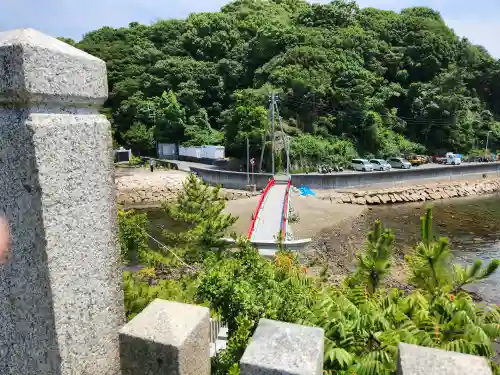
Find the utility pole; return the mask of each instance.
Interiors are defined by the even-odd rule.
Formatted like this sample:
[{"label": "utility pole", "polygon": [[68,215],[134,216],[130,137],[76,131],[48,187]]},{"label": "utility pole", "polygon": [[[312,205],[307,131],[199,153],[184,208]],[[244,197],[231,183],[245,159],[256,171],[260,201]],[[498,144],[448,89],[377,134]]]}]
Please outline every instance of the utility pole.
[{"label": "utility pole", "polygon": [[287,176],[291,175],[290,174],[290,137],[288,136],[286,136],[286,140],[287,140],[286,144],[286,148],[287,164]]},{"label": "utility pole", "polygon": [[247,164],[246,162],[247,170],[247,185],[250,185],[250,181],[249,168],[250,161],[249,150],[249,140],[247,136],[246,138],[246,142],[247,160]]},{"label": "utility pole", "polygon": [[264,158],[264,153],[267,139],[267,135],[269,130],[269,126],[271,109],[271,105],[273,104],[271,98],[269,98],[269,103],[267,120],[265,126],[264,134],[263,136],[261,154],[259,164],[259,172],[262,173],[262,166]]},{"label": "utility pole", "polygon": [[275,171],[275,95],[274,91],[271,95],[271,124],[272,128],[271,132],[272,150],[272,170],[271,172],[274,177]]},{"label": "utility pole", "polygon": [[487,132],[487,136],[485,148],[485,158],[486,158],[488,147],[489,135],[491,132],[491,130]]}]

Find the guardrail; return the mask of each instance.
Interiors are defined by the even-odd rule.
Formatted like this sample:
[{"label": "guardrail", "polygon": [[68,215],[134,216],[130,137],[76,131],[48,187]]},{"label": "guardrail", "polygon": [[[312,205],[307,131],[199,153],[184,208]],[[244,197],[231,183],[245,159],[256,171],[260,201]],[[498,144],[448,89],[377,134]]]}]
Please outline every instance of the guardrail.
[{"label": "guardrail", "polygon": [[420,180],[445,179],[453,180],[464,176],[482,174],[500,174],[500,162],[491,162],[493,163],[469,164],[464,164],[457,166],[428,167],[424,168],[415,167],[409,170],[395,170],[380,172],[340,173],[332,174],[296,174],[292,175],[292,184],[295,186],[306,186],[313,189],[336,189],[366,186],[386,185],[391,184],[396,185],[402,183]]},{"label": "guardrail", "polygon": [[266,195],[272,186],[274,186],[275,182],[274,178],[271,178],[268,182],[263,192],[260,197],[256,208],[252,217],[252,220],[249,229],[248,234],[248,238],[250,241],[254,230],[256,221],[258,218],[259,212],[261,208]]},{"label": "guardrail", "polygon": [[173,162],[169,160],[146,157],[141,157],[143,156],[139,157],[143,160],[148,161],[151,159],[156,163],[165,165],[170,169],[179,170],[179,166],[177,162]]},{"label": "guardrail", "polygon": [[[190,169],[203,179],[203,181],[213,186],[220,185],[225,188],[236,189],[244,189],[248,184],[247,173],[222,170],[218,169],[212,169],[195,167],[191,166]],[[253,175],[254,183],[257,190],[263,189],[267,186],[269,179],[274,177],[272,174],[262,173],[256,173]]]},{"label": "guardrail", "polygon": [[288,223],[289,198],[289,193],[291,186],[291,179],[289,179],[288,182],[285,194],[282,216],[283,219],[281,231],[282,236],[282,240],[285,241],[287,237]]},{"label": "guardrail", "polygon": [[[396,170],[380,172],[339,173],[329,174],[295,174],[291,175],[291,183],[295,186],[306,186],[312,189],[337,189],[376,185],[392,184],[396,185],[401,183],[421,180],[444,179],[453,179],[463,176],[479,174],[492,174],[500,175],[500,162],[489,162],[491,163],[469,164],[463,164],[459,166],[440,166],[423,168],[415,167],[409,170]],[[225,188],[244,189],[247,184],[247,174],[242,172],[236,172],[192,167],[191,170],[196,172],[206,183],[213,185],[220,185]],[[257,189],[264,189],[272,175],[268,174],[255,173],[254,178]]]}]

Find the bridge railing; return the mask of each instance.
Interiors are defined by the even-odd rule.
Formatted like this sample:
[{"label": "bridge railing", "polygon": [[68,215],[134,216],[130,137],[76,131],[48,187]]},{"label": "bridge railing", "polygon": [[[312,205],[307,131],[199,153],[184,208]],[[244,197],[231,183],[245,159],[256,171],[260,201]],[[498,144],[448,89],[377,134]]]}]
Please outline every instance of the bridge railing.
[{"label": "bridge railing", "polygon": [[256,220],[258,219],[258,215],[259,213],[265,198],[268,192],[275,183],[275,182],[274,178],[271,178],[268,182],[260,198],[256,208],[253,214],[251,223],[249,229],[248,234],[248,238],[250,241],[255,227]]},{"label": "bridge railing", "polygon": [[282,240],[284,241],[287,239],[288,225],[289,198],[289,194],[291,186],[291,179],[289,179],[288,182],[285,194],[283,207],[282,216],[282,225],[281,230]]}]

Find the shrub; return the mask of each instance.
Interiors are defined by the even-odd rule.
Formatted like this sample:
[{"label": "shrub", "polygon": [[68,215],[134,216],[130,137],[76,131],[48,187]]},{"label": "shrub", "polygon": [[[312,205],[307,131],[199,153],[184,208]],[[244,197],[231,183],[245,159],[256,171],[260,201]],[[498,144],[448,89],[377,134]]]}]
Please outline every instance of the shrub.
[{"label": "shrub", "polygon": [[220,188],[208,186],[192,173],[183,184],[183,189],[178,194],[174,202],[166,202],[162,206],[166,214],[178,224],[181,230],[175,232],[168,230],[163,231],[167,245],[174,247],[184,254],[185,258],[188,262],[197,262],[202,261],[205,255],[211,252],[217,253],[219,257],[229,248],[229,244],[224,240],[224,236],[229,234],[228,230],[238,219],[224,212],[226,200],[220,193]]},{"label": "shrub", "polygon": [[127,264],[131,262],[138,262],[142,254],[146,253],[148,249],[148,236],[147,231],[148,219],[146,214],[140,214],[133,210],[126,210],[119,209],[118,214],[119,240],[122,263]]}]

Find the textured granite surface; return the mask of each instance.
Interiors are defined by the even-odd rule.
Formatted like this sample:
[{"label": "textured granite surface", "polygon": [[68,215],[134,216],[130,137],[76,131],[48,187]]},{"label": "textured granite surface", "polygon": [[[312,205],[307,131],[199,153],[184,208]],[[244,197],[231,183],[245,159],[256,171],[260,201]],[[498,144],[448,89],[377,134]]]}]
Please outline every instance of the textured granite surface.
[{"label": "textured granite surface", "polygon": [[210,375],[209,335],[210,317],[209,308],[156,299],[138,315],[123,327],[120,332],[120,343],[121,367],[123,375]]},{"label": "textured granite surface", "polygon": [[261,319],[240,362],[241,375],[277,374],[312,375],[321,375],[323,371],[324,329],[304,326],[265,319]]},{"label": "textured granite surface", "polygon": [[[0,34],[0,99],[0,164],[0,208],[6,215],[11,227],[13,240],[12,259],[7,265],[0,267],[0,374],[5,375],[91,375],[114,375],[119,373],[118,331],[124,322],[123,298],[118,249],[116,239],[116,208],[114,195],[110,124],[94,107],[106,90],[102,84],[106,79],[104,69],[100,75],[79,70],[84,64],[85,55],[75,54],[75,68],[71,68],[72,55],[56,50],[41,46],[42,54],[34,44],[27,47],[15,38],[26,39],[26,30]],[[99,82],[94,85],[98,90],[78,86],[90,77],[89,73]],[[72,94],[85,92],[89,97],[85,108],[83,98],[74,106]],[[89,58],[89,65],[104,66],[97,59]],[[30,103],[34,98],[48,101],[44,103]],[[34,71],[38,60],[42,74]],[[63,66],[59,64],[62,54],[66,60]],[[60,97],[60,101],[53,101],[53,95]],[[16,65],[19,59],[29,62]],[[52,40],[42,35],[41,41]]]},{"label": "textured granite surface", "polygon": [[15,103],[37,102],[48,103],[99,104],[103,103],[108,93],[105,62],[63,42],[32,29],[18,29],[12,31],[0,32],[0,102]]},{"label": "textured granite surface", "polygon": [[492,371],[486,359],[482,357],[436,349],[401,343],[398,347],[398,364],[397,375],[487,375],[491,375]]}]

